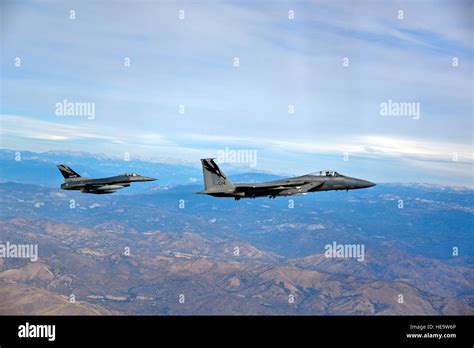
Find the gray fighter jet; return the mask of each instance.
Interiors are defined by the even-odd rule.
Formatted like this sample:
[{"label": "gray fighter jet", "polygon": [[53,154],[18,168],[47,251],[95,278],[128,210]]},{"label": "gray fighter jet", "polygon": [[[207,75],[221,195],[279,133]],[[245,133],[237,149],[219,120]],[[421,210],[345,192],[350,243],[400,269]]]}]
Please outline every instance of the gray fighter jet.
[{"label": "gray fighter jet", "polygon": [[359,189],[371,187],[377,185],[369,181],[345,176],[333,171],[322,171],[301,176],[261,183],[237,184],[233,184],[220,169],[213,159],[201,159],[203,171],[205,190],[197,193],[210,195],[216,197],[232,197],[236,200],[243,198],[253,198],[267,196],[272,199],[278,196],[286,196],[302,194],[312,192],[336,190],[346,190]]},{"label": "gray fighter jet", "polygon": [[64,190],[79,190],[84,193],[99,194],[109,194],[114,192],[119,189],[130,186],[131,183],[136,182],[154,181],[158,179],[142,176],[135,173],[127,173],[111,177],[94,179],[95,178],[88,178],[82,177],[72,169],[62,164],[57,166],[64,178],[65,182],[60,187]]}]

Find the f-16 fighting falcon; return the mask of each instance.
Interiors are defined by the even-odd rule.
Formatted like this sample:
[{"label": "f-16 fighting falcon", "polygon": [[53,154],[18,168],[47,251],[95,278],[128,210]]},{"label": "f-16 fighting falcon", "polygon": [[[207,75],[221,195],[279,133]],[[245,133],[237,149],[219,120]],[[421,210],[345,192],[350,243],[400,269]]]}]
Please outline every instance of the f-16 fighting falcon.
[{"label": "f-16 fighting falcon", "polygon": [[65,182],[61,185],[61,189],[66,190],[79,190],[84,193],[99,194],[108,194],[113,193],[117,190],[130,186],[130,184],[134,182],[154,181],[158,179],[142,176],[135,173],[128,173],[106,178],[88,178],[82,177],[72,169],[62,164],[57,166],[64,178]]},{"label": "f-16 fighting falcon", "polygon": [[220,169],[213,159],[201,159],[203,171],[205,190],[197,193],[210,195],[216,197],[232,197],[236,200],[243,198],[253,198],[267,196],[272,199],[278,196],[286,196],[304,194],[311,192],[337,190],[346,190],[359,189],[371,187],[377,185],[369,181],[345,176],[333,171],[322,171],[301,176],[261,183],[237,184],[233,184]]}]

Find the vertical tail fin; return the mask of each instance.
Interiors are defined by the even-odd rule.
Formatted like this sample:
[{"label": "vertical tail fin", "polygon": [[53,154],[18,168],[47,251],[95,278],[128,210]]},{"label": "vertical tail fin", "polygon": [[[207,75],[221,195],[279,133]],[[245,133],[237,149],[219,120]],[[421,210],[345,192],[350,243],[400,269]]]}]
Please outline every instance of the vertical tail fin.
[{"label": "vertical tail fin", "polygon": [[75,178],[79,178],[80,176],[80,175],[70,168],[67,166],[62,164],[57,166],[59,170],[63,176],[65,180]]},{"label": "vertical tail fin", "polygon": [[220,169],[213,159],[201,159],[203,170],[204,182],[206,190],[216,186],[221,186],[232,185],[231,181],[230,181]]}]

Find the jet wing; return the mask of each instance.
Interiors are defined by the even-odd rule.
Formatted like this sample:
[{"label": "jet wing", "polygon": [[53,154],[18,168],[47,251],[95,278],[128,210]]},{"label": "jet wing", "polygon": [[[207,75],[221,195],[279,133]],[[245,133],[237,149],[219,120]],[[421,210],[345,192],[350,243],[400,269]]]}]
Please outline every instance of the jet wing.
[{"label": "jet wing", "polygon": [[268,190],[273,191],[279,191],[284,190],[298,186],[301,186],[310,183],[306,181],[290,181],[286,183],[271,184],[239,185],[235,185],[235,192],[259,192]]},{"label": "jet wing", "polygon": [[102,182],[102,184],[87,184],[83,186],[83,190],[89,192],[89,193],[100,192],[115,192],[115,190],[122,189],[128,186],[129,185],[111,184],[105,184],[105,186]]},{"label": "jet wing", "polygon": [[304,194],[304,193],[316,191],[316,190],[324,185],[324,182],[310,182],[308,183],[300,186],[292,187],[286,187],[283,189],[278,191],[278,194],[283,195],[289,195]]},{"label": "jet wing", "polygon": [[301,186],[298,188],[302,191],[300,192],[310,192],[314,191],[323,186],[325,182],[324,181],[322,182],[311,182]]}]

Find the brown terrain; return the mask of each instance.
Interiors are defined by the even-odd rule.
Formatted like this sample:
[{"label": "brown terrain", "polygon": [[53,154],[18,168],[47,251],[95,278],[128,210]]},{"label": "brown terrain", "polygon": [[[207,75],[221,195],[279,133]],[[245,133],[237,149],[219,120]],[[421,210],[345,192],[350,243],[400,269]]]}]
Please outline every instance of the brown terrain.
[{"label": "brown terrain", "polygon": [[[366,261],[326,259],[322,253],[296,259],[287,259],[273,252],[267,252],[242,241],[222,241],[208,240],[189,229],[180,234],[159,231],[137,232],[119,224],[87,228],[44,220],[16,218],[0,222],[0,240],[20,244],[37,243],[40,257],[37,262],[21,259],[0,259],[0,314],[51,314],[72,315],[163,314],[209,315],[229,314],[368,315],[398,315],[474,314],[472,293],[463,293],[463,289],[472,288],[473,280],[472,272],[464,266],[425,257],[408,257],[387,243],[383,253],[368,255]],[[76,302],[69,301],[72,294]],[[234,254],[237,246],[240,254]]]}]

